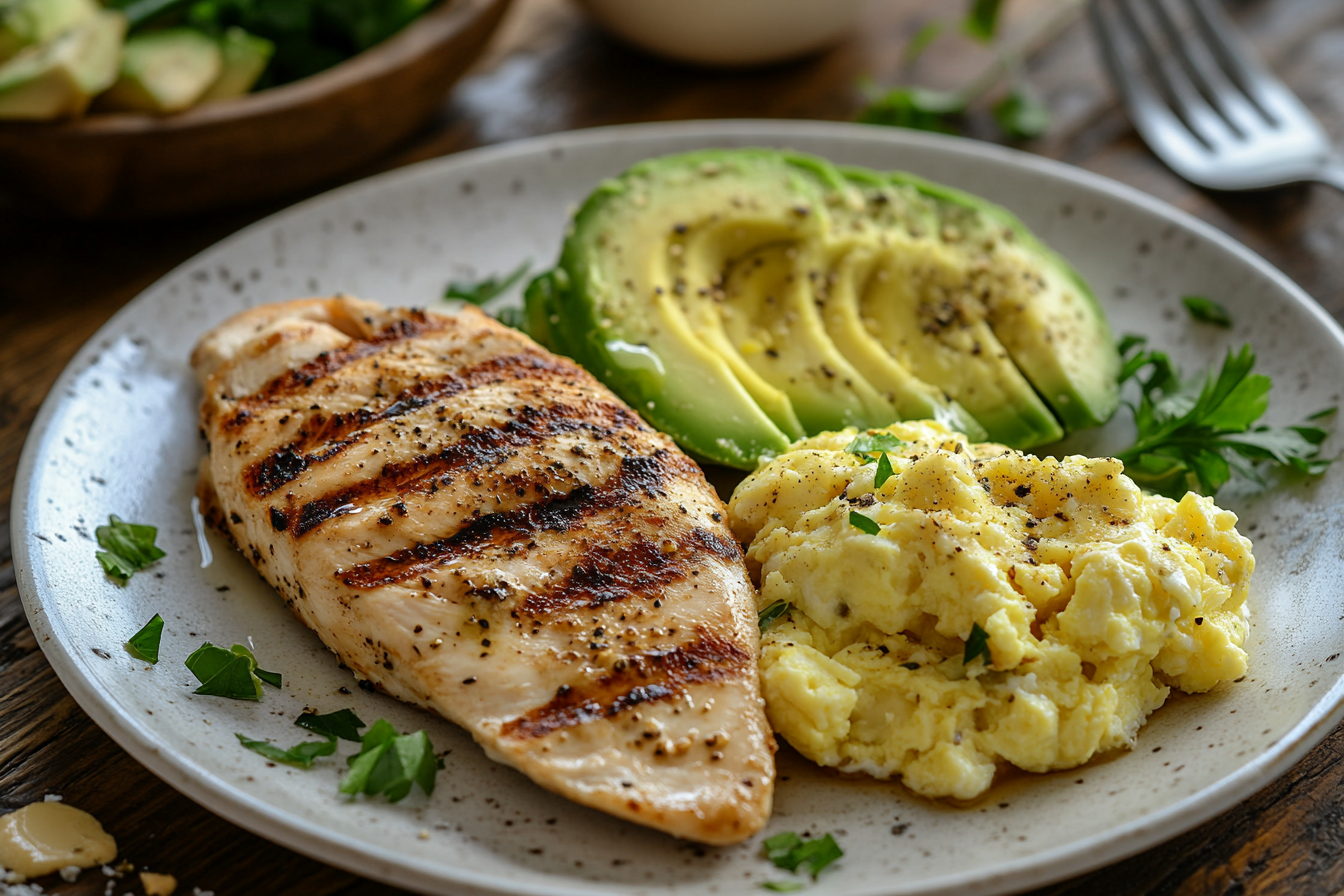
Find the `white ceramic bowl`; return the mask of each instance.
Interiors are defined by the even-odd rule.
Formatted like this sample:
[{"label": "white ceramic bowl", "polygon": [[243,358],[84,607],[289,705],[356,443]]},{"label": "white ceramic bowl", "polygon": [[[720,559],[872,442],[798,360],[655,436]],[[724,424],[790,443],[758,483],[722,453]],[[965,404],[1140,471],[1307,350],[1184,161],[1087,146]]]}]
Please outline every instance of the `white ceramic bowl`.
[{"label": "white ceramic bowl", "polygon": [[716,66],[747,66],[781,61],[816,51],[841,39],[853,27],[865,0],[578,0],[604,27],[627,41],[656,54],[686,62]]}]

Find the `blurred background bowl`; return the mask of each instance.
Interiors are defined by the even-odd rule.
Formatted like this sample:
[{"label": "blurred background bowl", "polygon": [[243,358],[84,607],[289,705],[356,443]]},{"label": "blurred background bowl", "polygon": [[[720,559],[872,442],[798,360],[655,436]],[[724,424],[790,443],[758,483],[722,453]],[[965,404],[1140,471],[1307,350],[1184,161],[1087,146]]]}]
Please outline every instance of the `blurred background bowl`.
[{"label": "blurred background bowl", "polygon": [[609,31],[646,50],[673,59],[702,65],[738,67],[776,62],[807,54],[836,42],[853,28],[865,0],[578,0]]},{"label": "blurred background bowl", "polygon": [[495,30],[512,0],[447,0],[387,40],[354,57],[311,77],[235,99],[206,104],[167,118],[140,114],[96,114],[63,123],[0,123],[0,188],[41,207],[75,217],[147,218],[169,216],[242,205],[301,191],[374,159],[424,125],[444,101],[449,86],[473,63]]}]

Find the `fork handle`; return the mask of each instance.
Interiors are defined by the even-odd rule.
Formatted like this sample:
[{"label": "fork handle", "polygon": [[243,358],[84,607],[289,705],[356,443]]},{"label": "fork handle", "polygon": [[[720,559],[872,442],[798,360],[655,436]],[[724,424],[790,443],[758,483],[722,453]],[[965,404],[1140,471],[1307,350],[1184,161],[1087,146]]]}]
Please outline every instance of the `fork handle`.
[{"label": "fork handle", "polygon": [[1344,191],[1344,156],[1334,155],[1325,160],[1312,179],[1318,182],[1332,186],[1339,190]]}]

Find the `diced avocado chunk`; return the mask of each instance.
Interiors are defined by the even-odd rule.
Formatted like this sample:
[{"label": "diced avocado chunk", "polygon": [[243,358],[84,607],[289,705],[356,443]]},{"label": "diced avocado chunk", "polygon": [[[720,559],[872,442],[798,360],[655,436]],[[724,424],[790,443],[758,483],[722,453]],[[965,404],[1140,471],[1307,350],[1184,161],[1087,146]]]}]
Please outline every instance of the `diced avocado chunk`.
[{"label": "diced avocado chunk", "polygon": [[0,119],[50,120],[82,114],[94,96],[107,88],[116,79],[120,47],[126,31],[126,19],[120,12],[97,11],[93,17],[65,31],[47,44],[26,48],[0,68]]},{"label": "diced avocado chunk", "polygon": [[900,419],[933,417],[977,439],[986,437],[1022,448],[1057,440],[1067,428],[1100,423],[1114,410],[1116,354],[1100,309],[1074,272],[997,206],[911,177],[835,166],[815,157],[766,149],[697,151],[643,162],[596,190],[576,215],[556,268],[534,281],[527,294],[528,330],[542,342],[580,361],[695,455],[747,469],[799,435],[852,425],[869,429]]},{"label": "diced avocado chunk", "polygon": [[225,31],[219,42],[222,59],[222,71],[218,78],[199,99],[200,103],[233,98],[247,94],[261,76],[275,51],[275,44],[269,40],[249,33],[241,28],[231,27]]},{"label": "diced avocado chunk", "polygon": [[48,43],[67,30],[96,16],[100,10],[98,3],[91,0],[0,0],[0,63],[6,62],[24,48]]},{"label": "diced avocado chunk", "polygon": [[223,65],[220,47],[216,41],[202,32],[189,28],[173,28],[134,36],[127,40],[123,48],[119,76],[109,91],[100,98],[100,106],[111,110],[169,114],[182,111],[195,105],[221,74]]}]

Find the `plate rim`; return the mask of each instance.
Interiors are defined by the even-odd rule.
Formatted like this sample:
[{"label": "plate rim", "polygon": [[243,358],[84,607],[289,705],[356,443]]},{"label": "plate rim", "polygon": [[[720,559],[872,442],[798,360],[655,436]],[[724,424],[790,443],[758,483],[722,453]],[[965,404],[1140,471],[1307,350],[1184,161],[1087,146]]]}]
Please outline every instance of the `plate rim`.
[{"label": "plate rim", "polygon": [[[38,461],[70,384],[145,295],[199,262],[198,258],[327,203],[390,183],[437,176],[442,169],[556,150],[582,149],[625,138],[696,137],[782,141],[797,137],[848,140],[940,150],[962,157],[986,158],[1084,188],[1166,219],[1248,263],[1317,320],[1344,353],[1344,328],[1297,284],[1253,250],[1207,222],[1138,189],[1076,166],[1011,148],[960,137],[842,122],[777,119],[718,119],[614,125],[559,132],[470,149],[397,168],[329,190],[268,215],[214,243],[174,267],[118,310],[71,357],[44,399],[26,437],[17,468],[11,502],[10,533],[18,593],[40,648],[63,686],[99,727],[146,769],[208,811],[287,848],[361,876],[432,894],[450,885],[465,896],[586,896],[594,891],[578,885],[524,883],[427,862],[366,843],[306,821],[237,790],[203,767],[159,747],[145,724],[114,709],[81,674],[73,654],[57,636],[38,597],[32,557],[37,553],[27,526]],[[1183,833],[1224,812],[1282,776],[1344,719],[1344,681],[1341,677],[1308,712],[1262,754],[1219,781],[1167,807],[1071,844],[975,871],[928,879],[915,889],[855,890],[856,896],[1008,893],[1057,882],[1122,860]]]}]

